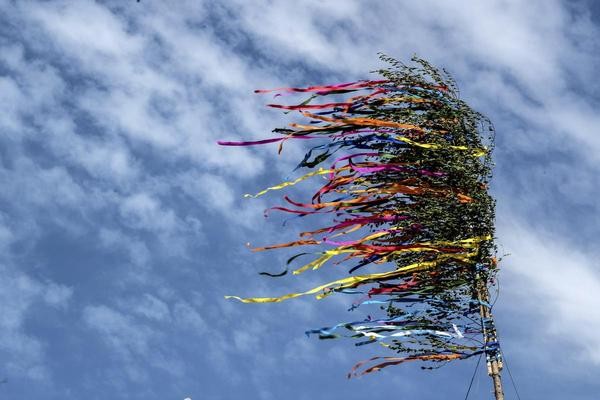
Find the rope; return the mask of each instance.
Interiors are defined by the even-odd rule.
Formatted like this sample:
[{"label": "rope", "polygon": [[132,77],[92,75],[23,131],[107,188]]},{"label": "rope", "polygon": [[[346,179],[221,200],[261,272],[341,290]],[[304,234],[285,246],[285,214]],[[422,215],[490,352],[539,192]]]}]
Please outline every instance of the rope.
[{"label": "rope", "polygon": [[518,400],[521,400],[516,384],[511,373],[507,362],[506,361],[506,357],[504,353],[503,354],[503,361],[509,375],[510,379]]},{"label": "rope", "polygon": [[483,352],[479,357],[469,385],[466,395],[464,399],[465,400],[467,400],[469,395],[475,378],[480,362],[483,355]]}]

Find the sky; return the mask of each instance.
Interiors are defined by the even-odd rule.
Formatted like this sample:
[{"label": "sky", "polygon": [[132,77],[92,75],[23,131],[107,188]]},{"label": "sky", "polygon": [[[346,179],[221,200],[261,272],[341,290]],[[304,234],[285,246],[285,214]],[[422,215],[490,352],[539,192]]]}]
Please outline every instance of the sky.
[{"label": "sky", "polygon": [[[392,355],[377,347],[355,347],[351,341],[319,341],[305,336],[303,331],[349,319],[344,299],[303,299],[269,305],[247,305],[225,300],[223,295],[269,296],[311,287],[323,278],[271,280],[256,273],[263,270],[279,271],[287,255],[282,252],[250,254],[244,243],[273,244],[297,231],[283,230],[279,219],[263,217],[263,209],[279,201],[278,195],[248,200],[242,196],[288,178],[303,149],[298,143],[277,157],[276,147],[220,148],[215,141],[269,138],[271,129],[284,125],[287,117],[264,106],[271,98],[253,94],[253,89],[341,82],[376,77],[369,72],[381,67],[378,51],[407,62],[414,53],[449,71],[459,83],[461,98],[489,117],[497,128],[496,167],[492,191],[497,200],[497,241],[501,251],[500,293],[494,311],[504,354],[521,399],[597,400],[600,387],[600,248],[596,245],[600,230],[600,80],[600,7],[597,2],[545,0],[434,1],[200,0],[158,1],[0,1],[0,323],[0,399],[209,399],[364,399],[376,396],[417,399],[464,398],[476,359],[453,363],[435,371],[422,371],[417,364],[400,366],[348,381],[345,374],[356,361],[376,355]],[[476,371],[471,399],[491,399],[491,385],[483,367]],[[517,398],[505,369],[506,399]]]}]

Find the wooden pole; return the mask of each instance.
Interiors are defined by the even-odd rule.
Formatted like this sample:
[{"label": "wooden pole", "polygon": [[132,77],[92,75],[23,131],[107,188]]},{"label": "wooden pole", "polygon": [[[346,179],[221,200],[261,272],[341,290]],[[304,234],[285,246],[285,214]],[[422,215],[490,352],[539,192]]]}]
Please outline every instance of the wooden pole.
[{"label": "wooden pole", "polygon": [[482,323],[483,337],[485,345],[487,367],[488,375],[492,378],[495,397],[496,400],[504,400],[504,395],[500,373],[503,367],[500,353],[497,345],[498,341],[489,303],[489,295],[486,281],[477,273],[476,277],[477,283],[477,292],[479,303]]}]

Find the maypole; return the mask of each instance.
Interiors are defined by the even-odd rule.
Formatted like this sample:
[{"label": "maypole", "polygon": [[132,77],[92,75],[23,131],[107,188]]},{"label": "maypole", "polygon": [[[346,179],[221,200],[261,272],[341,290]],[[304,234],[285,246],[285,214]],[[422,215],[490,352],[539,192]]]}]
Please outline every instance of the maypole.
[{"label": "maypole", "polygon": [[501,354],[492,347],[490,352],[488,350],[489,344],[498,343],[498,340],[493,318],[489,304],[489,296],[488,287],[482,279],[478,279],[477,286],[478,299],[480,304],[480,314],[482,322],[483,339],[486,346],[486,362],[488,375],[492,378],[494,392],[496,400],[504,400],[504,395],[500,371],[503,369]]},{"label": "maypole", "polygon": [[[320,339],[351,338],[360,346],[376,343],[398,353],[399,357],[379,356],[357,363],[347,376],[359,376],[411,361],[422,361],[424,370],[436,368],[450,361],[485,355],[497,399],[504,399],[500,377],[502,361],[488,293],[497,271],[496,248],[494,241],[495,202],[487,190],[492,173],[493,127],[489,121],[459,98],[457,86],[447,73],[418,58],[409,66],[382,55],[390,67],[378,71],[382,78],[330,85],[255,91],[280,97],[302,94],[309,97],[296,104],[268,104],[273,108],[298,113],[307,121],[272,130],[282,136],[256,141],[219,141],[223,146],[249,146],[279,142],[279,153],[286,142],[314,143],[295,170],[310,170],[294,180],[284,182],[247,197],[257,197],[311,180],[322,179],[311,199],[302,202],[283,195],[286,204],[272,207],[264,213],[275,211],[291,214],[292,218],[319,217],[329,221],[326,226],[299,233],[299,240],[251,249],[257,251],[291,248],[304,249],[288,259],[285,270],[279,273],[265,272],[260,273],[280,280],[292,268],[292,276],[319,269],[332,262],[338,270],[348,265],[348,275],[308,290],[276,297],[246,298],[227,296],[245,303],[270,303],[313,294],[319,300],[334,294],[354,297],[349,311],[370,307],[368,317],[308,331],[307,335],[317,335]],[[294,266],[301,260],[312,255],[313,259],[306,264]],[[386,314],[373,318],[373,307]]]}]

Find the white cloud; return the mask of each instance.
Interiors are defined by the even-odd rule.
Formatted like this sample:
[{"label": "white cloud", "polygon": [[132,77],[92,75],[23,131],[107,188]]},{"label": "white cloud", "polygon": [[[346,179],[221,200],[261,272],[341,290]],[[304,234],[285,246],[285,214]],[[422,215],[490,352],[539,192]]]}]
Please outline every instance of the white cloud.
[{"label": "white cloud", "polygon": [[129,303],[129,307],[128,308],[130,312],[143,316],[151,320],[168,322],[170,319],[170,312],[167,304],[158,298],[150,294],[145,294],[144,296]]},{"label": "white cloud", "polygon": [[[82,318],[87,327],[96,332],[102,340],[109,351],[116,356],[119,364],[124,366],[129,379],[142,382],[149,379],[151,370],[155,368],[175,376],[183,376],[186,366],[182,359],[177,356],[177,347],[170,342],[177,335],[177,343],[184,343],[204,333],[206,325],[202,316],[193,306],[184,301],[177,301],[170,305],[163,299],[149,293],[138,296],[133,296],[126,300],[120,302],[118,308],[110,307],[106,305],[91,305],[84,308]],[[120,377],[118,381],[123,381],[125,377]]]},{"label": "white cloud", "polygon": [[45,286],[43,297],[45,302],[49,305],[59,308],[65,308],[73,294],[73,289],[69,287],[50,282]]},{"label": "white cloud", "polygon": [[539,326],[535,330],[535,335],[525,339],[538,348],[540,339],[552,342],[557,348],[565,343],[578,349],[580,360],[600,364],[600,337],[596,334],[600,329],[600,315],[594,311],[600,309],[600,267],[594,255],[585,253],[555,236],[537,227],[530,226],[523,222],[512,221],[507,219],[500,221],[499,234],[505,251],[511,254],[506,259],[503,275],[510,279],[507,284],[510,289],[505,295],[503,301],[516,307]]},{"label": "white cloud", "polygon": [[[139,142],[147,143],[169,153],[170,157],[188,158],[197,163],[238,168],[241,175],[250,176],[262,168],[262,161],[243,149],[232,149],[226,158],[215,153],[217,136],[230,129],[214,117],[220,112],[212,103],[209,94],[202,96],[198,94],[215,86],[220,90],[246,82],[247,72],[240,69],[246,67],[231,53],[221,54],[224,48],[214,45],[211,36],[192,34],[189,30],[178,28],[181,20],[165,21],[171,13],[163,13],[161,18],[150,16],[140,18],[141,26],[146,31],[133,33],[129,30],[124,18],[116,16],[104,7],[92,2],[81,2],[74,6],[63,3],[51,3],[26,7],[29,16],[39,23],[58,49],[79,65],[80,72],[99,84],[79,92],[78,107],[89,114],[109,134],[119,134]],[[170,106],[170,115],[163,115],[155,106],[157,98]],[[152,59],[156,52],[164,52],[167,57],[157,64]],[[151,38],[159,36],[163,44],[160,48]],[[88,37],[98,37],[95,41],[88,42]],[[198,85],[200,79],[206,87]],[[192,90],[190,83],[198,86]],[[198,48],[204,49],[200,54]]]},{"label": "white cloud", "polygon": [[40,307],[40,304],[65,309],[72,293],[72,289],[53,282],[44,283],[33,279],[13,266],[0,262],[0,273],[3,278],[0,283],[0,352],[3,356],[4,362],[4,373],[11,377],[26,377],[37,381],[50,379],[52,371],[49,371],[45,354],[46,343],[43,338],[39,338],[32,334],[26,326],[26,322],[34,307]]},{"label": "white cloud", "polygon": [[189,332],[189,337],[203,334],[208,328],[207,323],[201,314],[195,307],[188,303],[183,301],[175,303],[173,310],[175,321],[181,328],[181,332]]},{"label": "white cloud", "polygon": [[181,177],[181,187],[188,195],[197,201],[201,202],[205,202],[206,206],[220,211],[226,214],[234,204],[234,191],[228,183],[226,177],[217,175],[197,173],[199,174],[186,174]]},{"label": "white cloud", "polygon": [[141,50],[141,41],[134,36],[127,35],[123,22],[106,8],[93,1],[83,1],[73,4],[64,1],[51,4],[29,4],[25,6],[32,16],[47,27],[51,27],[51,35],[59,40],[60,44],[70,51],[86,54],[104,55],[108,58],[118,55],[124,55],[131,52]]},{"label": "white cloud", "polygon": [[17,83],[9,77],[0,77],[0,91],[1,95],[0,110],[5,117],[0,122],[3,133],[6,130],[16,131],[20,126],[20,112],[18,105],[23,102],[23,96],[18,87]]},{"label": "white cloud", "polygon": [[87,326],[97,331],[112,351],[124,358],[126,362],[131,363],[135,357],[140,355],[149,354],[151,347],[151,341],[156,337],[157,333],[147,326],[136,322],[133,318],[109,307],[102,305],[96,306],[87,306],[83,312],[83,319]]},{"label": "white cloud", "polygon": [[158,232],[170,232],[176,229],[176,216],[172,210],[163,208],[158,200],[146,193],[139,193],[128,197],[123,201],[120,208],[122,216],[125,218],[125,222],[133,228],[155,230]]},{"label": "white cloud", "polygon": [[102,227],[99,231],[99,244],[108,249],[114,254],[124,250],[127,255],[127,260],[133,266],[135,271],[132,277],[134,281],[144,280],[147,276],[151,257],[151,253],[146,244],[142,241],[136,238],[131,235],[127,235],[121,231]]}]

